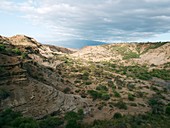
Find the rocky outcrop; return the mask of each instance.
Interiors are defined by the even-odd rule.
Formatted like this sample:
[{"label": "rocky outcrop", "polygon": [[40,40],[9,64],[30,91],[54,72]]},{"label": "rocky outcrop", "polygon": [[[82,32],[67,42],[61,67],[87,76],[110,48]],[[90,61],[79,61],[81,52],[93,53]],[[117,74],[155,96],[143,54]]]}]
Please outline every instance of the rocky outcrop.
[{"label": "rocky outcrop", "polygon": [[54,73],[48,69],[42,68],[39,66],[32,65],[32,62],[27,62],[21,65],[19,64],[21,63],[12,65],[13,64],[3,66],[11,70],[6,73],[1,73],[0,83],[1,87],[8,85],[8,90],[10,90],[10,95],[11,96],[6,99],[1,101],[0,109],[1,107],[1,109],[9,107],[13,108],[14,110],[21,111],[24,115],[31,116],[37,118],[41,118],[47,115],[52,114],[63,114],[68,111],[74,110],[75,111],[81,108],[83,108],[85,112],[89,111],[88,107],[89,101],[86,99],[84,99],[79,96],[71,94],[66,94],[61,91],[60,90],[63,84],[65,84],[60,81],[60,78],[57,78],[55,73]]},{"label": "rocky outcrop", "polygon": [[69,94],[65,94],[62,92],[56,89],[51,86],[45,84],[41,82],[31,78],[28,79],[30,80],[26,82],[25,85],[21,84],[20,85],[14,84],[10,85],[10,88],[13,89],[12,94],[13,96],[6,99],[1,102],[1,107],[5,108],[6,107],[11,107],[15,110],[20,111],[25,115],[30,116],[32,116],[36,118],[41,118],[47,115],[53,114],[57,114],[60,115],[68,111],[74,110],[75,111],[81,108],[83,108],[85,112],[89,111],[88,109],[87,100],[75,95]]},{"label": "rocky outcrop", "polygon": [[30,37],[23,35],[17,35],[15,36],[9,38],[9,39],[13,45],[17,45],[28,46],[34,47],[41,46],[41,44],[39,43],[34,39]]},{"label": "rocky outcrop", "polygon": [[[49,46],[42,45],[40,44],[30,37],[17,35],[8,39],[4,37],[0,37],[0,43],[3,44],[3,48],[0,52],[0,89],[2,88],[8,92],[8,97],[5,97],[5,99],[0,99],[1,103],[0,106],[0,110],[2,109],[11,107],[13,109],[17,111],[21,111],[25,116],[29,116],[34,117],[39,119],[51,114],[53,115],[58,114],[56,115],[61,115],[69,111],[76,111],[81,108],[86,112],[90,111],[88,105],[90,101],[77,95],[71,94],[66,94],[62,92],[66,87],[73,88],[72,83],[63,79],[55,69],[56,66],[62,62],[56,58],[52,57],[63,54],[71,53],[70,50]],[[11,51],[16,48],[20,50],[21,54],[16,54],[14,53],[8,54],[8,49]],[[28,55],[23,58],[22,56],[23,52]],[[45,60],[49,63],[45,63],[44,59]]]},{"label": "rocky outcrop", "polygon": [[160,65],[165,63],[170,62],[170,43],[167,43],[162,46],[155,49],[151,49],[147,52],[145,54],[141,55],[139,60],[138,61],[138,62],[143,64],[146,63],[144,64],[148,64],[152,65],[150,64]]}]

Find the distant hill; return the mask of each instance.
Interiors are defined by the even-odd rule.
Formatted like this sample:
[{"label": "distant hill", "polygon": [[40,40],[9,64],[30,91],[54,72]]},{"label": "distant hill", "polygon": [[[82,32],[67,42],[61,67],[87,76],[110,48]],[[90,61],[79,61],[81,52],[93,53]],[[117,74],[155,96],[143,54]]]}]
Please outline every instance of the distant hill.
[{"label": "distant hill", "polygon": [[98,41],[87,40],[66,40],[62,41],[58,41],[44,42],[47,44],[52,44],[58,46],[64,47],[67,48],[71,48],[78,49],[82,48],[86,46],[93,46],[105,44],[107,43]]}]

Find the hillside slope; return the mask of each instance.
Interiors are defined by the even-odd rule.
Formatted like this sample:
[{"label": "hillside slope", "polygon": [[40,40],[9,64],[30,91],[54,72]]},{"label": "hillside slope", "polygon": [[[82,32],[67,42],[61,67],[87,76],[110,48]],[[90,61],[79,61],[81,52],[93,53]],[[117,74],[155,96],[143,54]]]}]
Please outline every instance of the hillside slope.
[{"label": "hillside slope", "polygon": [[[65,48],[48,45],[43,45],[37,42],[36,40],[26,36],[18,35],[10,38],[0,37],[0,98],[1,101],[0,110],[10,107],[14,110],[22,112],[25,116],[29,116],[37,118],[42,118],[48,115],[60,115],[61,117],[66,113],[70,111],[76,111],[80,109],[84,109],[84,122],[90,122],[97,120],[111,119],[115,113],[119,112],[124,115],[129,114],[133,115],[138,114],[143,114],[147,112],[154,111],[158,113],[164,112],[165,108],[170,101],[170,42],[158,43],[109,44],[97,46],[88,46],[77,51]],[[157,108],[162,108],[161,110]]]},{"label": "hillside slope", "polygon": [[104,61],[109,61],[111,60],[116,61],[123,62],[127,60],[132,62],[133,61],[137,63],[142,63],[159,65],[168,62],[170,62],[170,42],[167,42],[163,43],[141,43],[137,44],[137,43],[130,44],[124,43],[126,44],[109,44],[97,46],[92,46],[86,47],[71,55],[74,57],[82,58],[89,61],[93,61],[97,62]]},{"label": "hillside slope", "polygon": [[[60,48],[49,46],[43,46],[37,42],[25,36],[16,36],[9,39],[5,38],[6,37],[1,37],[0,42],[0,70],[1,70],[0,74],[1,104],[0,109],[11,107],[17,111],[21,111],[28,116],[32,116],[37,118],[41,118],[47,115],[55,113],[60,113],[60,114],[64,113],[68,111],[75,110],[83,107],[84,108],[88,107],[86,99],[82,99],[80,96],[72,94],[67,94],[63,93],[63,90],[68,87],[72,88],[73,85],[68,81],[66,81],[61,77],[59,73],[52,69],[62,63],[64,62],[57,59],[53,59],[53,57],[59,55],[71,52],[70,50],[64,48]],[[7,97],[3,97],[3,95],[7,95]]]}]

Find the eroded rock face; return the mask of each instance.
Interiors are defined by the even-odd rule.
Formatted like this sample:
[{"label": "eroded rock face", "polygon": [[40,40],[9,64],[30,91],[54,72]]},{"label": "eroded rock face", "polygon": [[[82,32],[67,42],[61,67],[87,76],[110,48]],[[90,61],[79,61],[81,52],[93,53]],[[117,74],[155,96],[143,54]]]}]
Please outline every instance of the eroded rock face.
[{"label": "eroded rock face", "polygon": [[11,107],[15,110],[20,111],[25,115],[27,116],[31,116],[37,118],[41,118],[47,115],[55,113],[60,114],[62,114],[68,111],[77,110],[81,108],[83,108],[87,113],[88,109],[87,100],[75,95],[69,94],[65,94],[62,92],[50,86],[40,82],[34,79],[30,78],[29,77],[29,81],[25,82],[25,84],[16,84],[10,85],[10,89],[12,89],[12,97],[9,98],[1,102],[1,107],[5,108],[7,107]]},{"label": "eroded rock face", "polygon": [[140,56],[142,57],[139,59],[139,63],[153,64],[158,65],[163,64],[167,62],[170,62],[170,43],[168,43],[156,49],[151,49],[146,53]]},{"label": "eroded rock face", "polygon": [[[41,118],[47,115],[55,113],[60,114],[62,114],[69,111],[75,110],[75,111],[81,108],[83,108],[85,112],[88,112],[88,100],[84,99],[79,96],[71,94],[66,94],[61,91],[60,91],[62,84],[64,87],[64,83],[60,82],[58,78],[53,76],[53,75],[57,76],[53,72],[48,69],[45,71],[44,67],[42,68],[38,67],[43,71],[33,69],[37,67],[33,67],[30,62],[26,62],[26,64],[22,64],[22,65],[19,64],[12,67],[9,64],[8,68],[11,67],[11,72],[14,68],[18,67],[17,71],[19,71],[19,67],[20,67],[27,70],[20,75],[15,75],[16,71],[13,72],[13,75],[7,76],[6,75],[8,82],[7,82],[2,85],[8,84],[8,89],[10,92],[10,97],[6,99],[1,101],[1,109],[4,108],[10,107],[14,109],[14,110],[21,111],[24,115],[29,116],[31,116],[37,118]],[[16,77],[23,76],[23,74],[25,79],[20,79]],[[37,74],[42,75],[35,78],[34,78]],[[46,77],[44,74],[44,70],[47,74]],[[48,76],[48,73],[53,74],[50,76]],[[10,81],[9,77],[12,78]],[[35,76],[32,75],[35,74]],[[26,67],[31,67],[29,68]],[[51,80],[52,82],[49,81]]]},{"label": "eroded rock face", "polygon": [[36,47],[42,45],[39,43],[34,39],[30,37],[23,35],[17,35],[15,36],[9,38],[9,39],[13,45],[17,45],[28,46]]},{"label": "eroded rock face", "polygon": [[[51,58],[54,57],[53,53],[57,54],[65,51],[58,51],[61,50],[56,47],[52,49],[56,51],[51,50],[50,46],[42,46],[32,38],[25,36],[19,36],[10,37],[10,39],[4,37],[0,37],[0,43],[5,44],[5,48],[11,49],[18,48],[24,53],[25,51],[28,55],[28,58],[24,59],[21,56],[14,53],[8,54],[7,50],[0,51],[0,67],[2,71],[0,73],[0,87],[7,91],[9,96],[4,98],[5,99],[0,99],[1,103],[0,104],[0,109],[11,108],[17,111],[21,111],[25,116],[29,116],[37,118],[41,118],[50,114],[63,114],[69,111],[75,111],[81,108],[86,112],[90,111],[89,110],[88,105],[90,101],[77,95],[71,94],[66,94],[62,92],[65,87],[73,88],[73,84],[68,81],[65,81],[58,73],[55,68],[58,64],[59,60],[50,61]],[[47,64],[42,60],[44,59],[48,60]],[[4,42],[8,42],[7,46]],[[70,52],[65,48],[66,52]]]}]

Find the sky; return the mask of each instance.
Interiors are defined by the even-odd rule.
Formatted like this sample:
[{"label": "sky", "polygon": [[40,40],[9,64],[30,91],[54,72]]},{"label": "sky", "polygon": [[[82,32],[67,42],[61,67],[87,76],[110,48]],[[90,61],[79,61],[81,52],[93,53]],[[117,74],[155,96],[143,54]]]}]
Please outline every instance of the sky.
[{"label": "sky", "polygon": [[0,35],[5,36],[12,36],[18,34],[22,34],[30,36],[41,42],[69,40],[77,39],[86,40],[101,41],[110,43],[114,42],[118,42],[155,41],[170,41],[170,0],[1,0],[0,7]]}]

